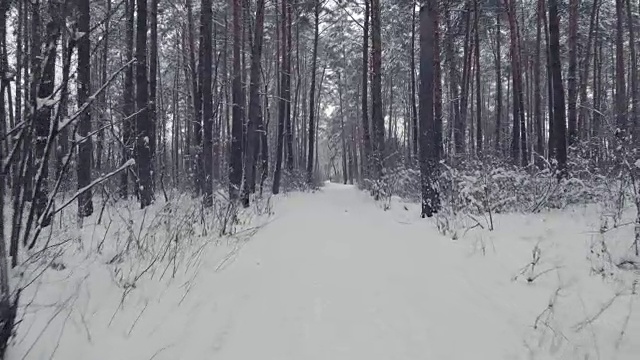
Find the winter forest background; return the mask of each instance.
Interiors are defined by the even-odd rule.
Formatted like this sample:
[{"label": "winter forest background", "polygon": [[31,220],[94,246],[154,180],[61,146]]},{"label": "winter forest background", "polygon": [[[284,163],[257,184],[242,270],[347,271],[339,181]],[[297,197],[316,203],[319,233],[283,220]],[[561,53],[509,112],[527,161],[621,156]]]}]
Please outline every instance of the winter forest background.
[{"label": "winter forest background", "polygon": [[[374,199],[384,213],[398,207],[435,220],[436,234],[456,239],[499,231],[500,216],[554,214],[571,222],[571,212],[579,205],[590,210],[580,231],[590,231],[591,243],[571,249],[575,257],[590,261],[586,274],[617,285],[613,298],[587,318],[584,327],[598,319],[619,297],[636,298],[637,271],[640,264],[640,77],[639,72],[640,2],[620,0],[336,0],[1,0],[0,11],[0,294],[0,355],[16,347],[17,359],[36,355],[32,351],[63,306],[32,313],[36,300],[60,295],[59,279],[88,276],[96,263],[110,274],[91,282],[113,282],[118,312],[142,283],[191,273],[202,260],[201,248],[210,243],[231,249],[221,261],[237,256],[241,246],[270,222],[277,209],[271,196],[282,193],[321,192],[325,180],[357,185]],[[542,252],[536,243],[520,274],[531,284],[558,267],[538,271]],[[613,332],[623,338],[637,315],[632,310]],[[534,321],[549,317],[554,301]],[[570,339],[554,330],[554,340]],[[53,356],[58,346],[46,348]],[[73,276],[63,274],[74,266]]]}]

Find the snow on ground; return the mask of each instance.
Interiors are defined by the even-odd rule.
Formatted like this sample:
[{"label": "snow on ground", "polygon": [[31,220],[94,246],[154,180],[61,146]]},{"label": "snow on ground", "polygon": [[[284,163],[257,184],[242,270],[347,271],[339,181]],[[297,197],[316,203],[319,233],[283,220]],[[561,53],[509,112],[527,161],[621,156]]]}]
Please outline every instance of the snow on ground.
[{"label": "snow on ground", "polygon": [[[640,349],[640,314],[633,302],[639,297],[632,293],[638,274],[608,266],[597,254],[599,215],[594,206],[533,215],[495,215],[495,232],[481,227],[459,231],[454,240],[439,233],[434,220],[421,220],[416,205],[395,200],[386,212],[365,193],[351,186],[328,184],[316,193],[295,193],[276,199],[275,216],[252,237],[238,237],[213,244],[201,235],[179,259],[184,259],[174,277],[160,277],[163,267],[153,276],[118,278],[117,265],[75,260],[64,269],[49,270],[23,299],[33,299],[10,352],[8,359],[260,359],[264,360],[349,359],[636,359]],[[123,294],[133,282],[134,286],[123,301]],[[531,270],[533,252],[539,260]],[[200,247],[196,261],[188,261]]]}]

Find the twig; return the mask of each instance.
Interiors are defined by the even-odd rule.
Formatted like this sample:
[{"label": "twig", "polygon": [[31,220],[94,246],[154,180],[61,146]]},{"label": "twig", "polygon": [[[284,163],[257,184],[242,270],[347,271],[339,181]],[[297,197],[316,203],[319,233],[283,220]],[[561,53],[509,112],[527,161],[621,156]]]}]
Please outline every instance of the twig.
[{"label": "twig", "polygon": [[633,308],[634,297],[630,297],[629,306],[629,310],[626,317],[621,330],[619,336],[616,341],[615,346],[616,351],[620,349],[619,348],[621,344],[627,329],[629,323]]},{"label": "twig", "polygon": [[145,302],[145,305],[141,312],[138,315],[132,324],[128,332],[128,336],[131,336],[131,334],[135,326],[147,308],[148,306],[148,302],[149,301]]},{"label": "twig", "polygon": [[593,322],[599,318],[605,311],[611,307],[616,300],[622,295],[623,295],[623,291],[619,291],[608,301],[600,308],[598,312],[591,317],[573,326],[574,330],[578,332],[582,331],[585,327]]},{"label": "twig", "polygon": [[557,266],[543,271],[534,276],[531,276],[527,278],[527,281],[531,283],[532,282],[536,280],[539,277],[554,270],[560,269],[561,267],[562,266]]},{"label": "twig", "polygon": [[80,189],[66,202],[59,208],[54,211],[52,214],[53,216],[70,204],[81,195],[97,185],[102,183],[126,169],[131,166],[135,165],[135,159],[130,159],[120,167],[112,172],[105,175],[95,180],[88,185]]}]

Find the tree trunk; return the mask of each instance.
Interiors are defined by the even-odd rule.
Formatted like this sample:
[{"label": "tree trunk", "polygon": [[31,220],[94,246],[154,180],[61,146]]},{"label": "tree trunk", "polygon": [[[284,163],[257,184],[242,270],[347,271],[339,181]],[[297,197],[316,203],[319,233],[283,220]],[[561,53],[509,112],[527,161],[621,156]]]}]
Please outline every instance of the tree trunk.
[{"label": "tree trunk", "polygon": [[[591,132],[591,136],[595,138],[595,144],[598,145],[601,143],[601,135],[600,133],[601,117],[600,113],[602,97],[602,81],[603,83],[602,74],[602,57],[603,59],[602,51],[603,45],[597,30],[594,34],[594,54],[593,85],[593,112],[590,131]],[[600,164],[602,159],[601,153],[598,146],[594,146],[597,164]],[[595,22],[595,28],[597,29],[599,25],[599,14],[597,14]]]},{"label": "tree trunk", "polygon": [[265,0],[257,0],[255,26],[251,52],[250,86],[249,91],[249,108],[247,132],[247,143],[244,168],[245,177],[242,198],[243,206],[248,208],[249,202],[250,194],[255,191],[255,177],[256,163],[257,159],[255,155],[259,147],[260,140],[257,131],[257,125],[261,123],[261,111],[259,90],[261,86],[260,77],[263,36],[265,5]]},{"label": "tree trunk", "polygon": [[565,103],[562,76],[562,69],[560,53],[560,38],[558,8],[558,0],[549,0],[549,26],[550,48],[549,54],[551,65],[550,69],[552,73],[554,104],[553,114],[554,139],[552,139],[554,146],[555,157],[557,164],[558,177],[559,179],[567,176],[566,162],[567,164]]},{"label": "tree trunk", "polygon": [[264,109],[266,112],[266,125],[262,115],[262,113],[258,118],[257,130],[260,135],[260,163],[261,167],[260,190],[261,196],[264,188],[264,183],[268,177],[269,167],[269,154],[268,137],[269,115],[269,96],[265,95],[268,94],[268,85],[265,84]]},{"label": "tree trunk", "polygon": [[439,195],[435,187],[438,158],[438,147],[441,145],[436,143],[436,136],[437,127],[434,117],[433,98],[434,82],[434,50],[435,40],[434,15],[434,1],[429,1],[427,5],[423,5],[420,10],[420,108],[420,143],[419,152],[421,179],[421,193],[422,197],[421,212],[422,217],[430,217],[437,213],[440,207]]},{"label": "tree trunk", "polygon": [[351,151],[350,156],[350,166],[349,164],[350,172],[350,184],[358,183],[360,179],[359,175],[358,152],[358,140],[357,136],[358,130],[356,122],[352,122],[350,130],[350,141],[349,147]]},{"label": "tree trunk", "polygon": [[[586,49],[580,76],[579,97],[580,109],[578,113],[578,125],[581,133],[589,134],[589,131],[587,121],[589,109],[587,99],[587,88],[589,80],[589,72],[591,56],[591,51],[596,31],[596,19],[599,12],[600,4],[599,0],[594,0],[592,5]],[[593,46],[594,50],[594,58],[596,51],[595,46]],[[595,104],[595,93],[593,97]],[[595,92],[595,88],[591,90]]]},{"label": "tree trunk", "polygon": [[[319,35],[319,22],[320,0],[315,0],[314,13],[314,37],[312,58],[311,83],[309,94],[309,131],[308,142],[309,140],[307,163],[307,181],[309,185],[314,185],[314,169],[315,135],[316,126],[315,117],[315,102],[316,98],[315,93],[316,84],[317,62]],[[366,112],[366,99],[363,102],[363,107]],[[366,59],[362,61],[366,63]],[[362,71],[366,72],[366,68]],[[367,24],[366,19],[364,24]]]},{"label": "tree trunk", "polygon": [[149,135],[150,159],[150,169],[151,175],[150,177],[151,191],[155,191],[157,148],[157,138],[158,140],[157,127],[158,120],[157,101],[158,59],[158,0],[151,0],[149,24],[150,30],[149,61],[149,93],[148,114],[150,130]]},{"label": "tree trunk", "polygon": [[[548,158],[550,161],[555,158],[555,131],[554,118],[555,120],[554,111],[554,101],[553,78],[551,60],[551,42],[549,34],[549,28],[547,18],[547,14],[546,11],[543,15],[543,23],[546,46],[545,46],[547,69],[547,101],[549,124]],[[544,2],[546,0],[540,0]],[[543,7],[545,7],[543,2]]]},{"label": "tree trunk", "polygon": [[[6,181],[6,173],[0,169],[0,324],[2,324],[2,328],[0,328],[0,358],[4,358],[7,345],[13,334],[17,307],[17,296],[12,295],[9,279],[10,275],[4,230],[5,230],[4,214]],[[2,38],[0,40],[3,44],[6,42],[7,14],[9,7],[9,0],[2,0],[0,3],[0,34]],[[0,126],[0,139],[5,139],[6,131],[4,123],[5,119],[0,119],[3,123]],[[5,153],[5,148],[0,144],[0,159],[4,159]],[[0,107],[5,108],[5,98],[0,99]],[[2,79],[2,89],[6,86],[4,79]],[[3,67],[9,65],[3,61]],[[16,86],[16,91],[19,92],[20,88]],[[19,47],[17,51],[22,51]],[[12,256],[17,255],[12,252]],[[18,22],[18,27],[20,26],[20,22]]]},{"label": "tree trunk", "polygon": [[284,92],[286,109],[285,114],[286,138],[287,155],[286,160],[286,167],[289,172],[293,172],[294,164],[293,131],[291,113],[291,80],[292,36],[291,24],[292,22],[292,7],[291,0],[288,0],[283,2],[287,8],[282,10],[287,12],[286,21],[282,23],[285,28],[283,38],[286,37],[286,43],[287,47],[286,58],[285,87]]},{"label": "tree trunk", "polygon": [[435,140],[436,146],[433,150],[437,152],[438,159],[441,157],[443,140],[443,123],[442,121],[443,117],[442,113],[443,109],[442,75],[442,71],[440,54],[441,50],[440,29],[440,3],[436,0],[432,8],[432,13],[434,33],[434,49],[433,53],[434,57],[434,84],[433,88],[434,98],[434,110],[435,132]]},{"label": "tree trunk", "polygon": [[469,78],[471,63],[472,46],[471,37],[471,27],[470,25],[471,13],[468,7],[465,11],[465,38],[463,54],[463,71],[461,83],[462,90],[461,92],[459,113],[457,119],[454,132],[455,150],[457,156],[466,152],[466,142],[467,112],[469,89]]},{"label": "tree trunk", "polygon": [[482,119],[482,100],[481,93],[480,52],[479,17],[478,0],[474,0],[475,40],[475,62],[476,66],[475,70],[476,80],[476,123],[477,121],[476,130],[476,154],[481,157],[483,146]]},{"label": "tree trunk", "polygon": [[[88,101],[91,86],[90,69],[90,60],[91,46],[89,33],[90,25],[90,7],[89,0],[77,0],[78,20],[77,18],[78,31],[84,35],[77,39],[78,53],[78,69],[77,84],[78,108],[80,108]],[[78,163],[77,167],[78,185],[79,190],[88,186],[91,182],[92,139],[88,136],[91,131],[91,109],[87,108],[80,117],[78,129],[78,136],[83,139],[78,146]],[[82,193],[78,198],[78,217],[89,217],[93,212],[92,193],[91,188]]]},{"label": "tree trunk", "polygon": [[192,124],[193,139],[189,136],[187,143],[188,159],[191,169],[195,168],[196,174],[190,174],[194,180],[195,193],[199,194],[202,189],[201,179],[202,179],[200,160],[200,155],[196,151],[195,159],[191,158],[193,142],[198,148],[202,141],[202,103],[201,90],[198,81],[198,76],[201,71],[200,66],[196,67],[195,32],[191,0],[186,0],[187,16],[187,29],[189,49],[189,71],[191,82],[191,92],[193,104],[193,112],[194,118],[191,120]]},{"label": "tree trunk", "polygon": [[151,180],[151,138],[153,129],[149,115],[149,111],[148,107],[149,99],[147,75],[147,0],[137,0],[136,52],[136,100],[137,108],[136,123],[137,127],[136,140],[136,163],[138,170],[138,176],[141,208],[145,208],[151,204],[153,200],[153,196]]},{"label": "tree trunk", "polygon": [[411,88],[411,98],[412,120],[412,131],[413,135],[411,148],[413,149],[413,154],[418,155],[418,141],[419,137],[418,128],[418,114],[416,100],[416,81],[415,58],[416,19],[416,8],[414,3],[412,9],[412,19],[411,42],[410,54]]},{"label": "tree trunk", "polygon": [[[307,180],[306,176],[308,152],[308,144],[309,146],[308,137],[308,91],[307,93],[308,76],[303,76],[300,68],[298,72],[302,82],[300,90],[301,92],[301,110],[300,114],[301,124],[300,140],[301,144],[300,161],[300,168],[305,171],[305,181]],[[307,68],[306,53],[302,56],[302,66],[306,72]]]},{"label": "tree trunk", "polygon": [[[122,165],[134,156],[133,146],[135,126],[133,120],[129,118],[135,113],[135,108],[134,95],[135,91],[134,84],[134,64],[127,66],[125,73],[123,94],[123,115],[126,119],[123,123],[123,132]],[[133,59],[134,53],[134,19],[135,0],[126,0],[125,10],[126,24],[126,28],[125,53],[126,61]],[[121,172],[120,195],[124,200],[128,197],[128,171]],[[133,191],[137,194],[137,189]]]},{"label": "tree trunk", "polygon": [[567,82],[568,92],[567,96],[568,124],[568,146],[572,146],[576,144],[577,138],[577,67],[578,17],[578,12],[579,0],[569,0],[569,23],[568,44],[569,48]]},{"label": "tree trunk", "polygon": [[[318,86],[318,93],[317,97],[316,104],[320,104],[322,94],[323,84],[325,77],[326,73],[327,63],[325,63],[321,73],[320,80]],[[318,146],[316,146],[315,157],[316,171],[320,170],[319,169],[319,151]],[[315,134],[316,138],[315,143],[318,144],[319,130],[319,121],[316,121],[316,127]],[[315,117],[319,120],[320,116],[320,106],[316,106],[316,113]]]},{"label": "tree trunk", "polygon": [[630,66],[631,70],[629,76],[630,78],[629,83],[631,89],[632,109],[630,124],[632,129],[631,134],[635,145],[640,144],[639,137],[640,133],[639,129],[640,103],[640,96],[637,82],[638,82],[637,60],[636,49],[634,23],[634,18],[631,9],[630,0],[626,0],[627,15],[627,19],[629,30],[629,40]]},{"label": "tree trunk", "polygon": [[381,15],[380,0],[371,0],[371,19],[372,41],[372,114],[373,144],[373,157],[374,179],[380,179],[383,174],[385,150],[384,137],[384,123],[382,103],[382,89],[381,76],[382,66],[381,21]]},{"label": "tree trunk", "polygon": [[300,115],[301,101],[300,101],[302,82],[300,55],[300,22],[296,20],[296,37],[295,64],[296,82],[294,94],[292,119],[294,135],[292,140],[295,153],[294,162],[296,167],[300,169],[306,169],[304,164],[306,153],[302,151],[303,145],[302,137],[303,132],[301,128],[306,120],[306,118],[301,118]]},{"label": "tree trunk", "polygon": [[624,41],[623,34],[623,25],[624,19],[623,0],[616,0],[616,30],[615,53],[615,82],[616,86],[615,97],[615,103],[616,123],[617,129],[616,134],[619,139],[626,139],[628,127],[627,120],[627,110],[626,91],[625,76],[624,53],[623,45]]},{"label": "tree trunk", "polygon": [[348,151],[346,141],[344,114],[343,89],[342,77],[340,72],[338,72],[338,81],[337,85],[339,105],[340,130],[341,152],[342,162],[342,166],[343,184],[347,184],[349,175],[347,164],[347,155]]},{"label": "tree trunk", "polygon": [[46,26],[46,38],[41,51],[40,30],[39,26],[40,18],[39,0],[32,4],[32,72],[43,74],[39,77],[32,76],[32,89],[31,104],[35,112],[35,162],[27,181],[35,181],[33,189],[33,197],[35,212],[43,227],[48,226],[51,220],[45,213],[49,195],[48,153],[47,148],[48,141],[54,140],[56,126],[52,129],[51,124],[53,105],[50,101],[40,106],[40,99],[50,99],[54,94],[55,68],[57,53],[57,43],[60,36],[63,10],[61,4],[50,0],[48,4],[50,18]]},{"label": "tree trunk", "polygon": [[[7,110],[11,111],[11,106],[10,102],[11,98],[10,89],[10,85],[11,77],[4,74],[8,74],[9,65],[6,42],[6,16],[7,10],[3,7],[6,6],[5,2],[0,2],[0,24],[0,69],[2,69],[2,75],[0,79],[0,134],[5,134],[8,128],[13,128],[12,119],[7,120]],[[2,136],[0,142],[1,151],[5,153],[9,153],[9,141]],[[9,99],[9,104],[5,104],[5,99]],[[0,184],[4,186],[4,182]],[[18,52],[22,50],[19,49]]]},{"label": "tree trunk", "polygon": [[[110,20],[110,16],[107,16],[104,21],[105,33],[103,37],[103,42],[102,57],[100,65],[100,73],[101,71],[100,80],[101,84],[106,83],[108,74],[107,75],[109,56],[109,50]],[[109,105],[107,102],[107,92],[106,89],[102,92],[99,95],[98,103],[100,104],[99,120],[99,127],[104,126],[108,124],[107,111]],[[105,130],[98,132],[98,137],[96,147],[96,161],[95,168],[98,173],[100,173],[102,169],[102,156],[104,145]],[[111,0],[106,0],[105,10],[107,14],[111,14]]]},{"label": "tree trunk", "polygon": [[[227,122],[229,112],[228,93],[228,70],[227,62],[228,60],[228,26],[227,15],[225,11],[224,20],[224,32],[222,49],[218,57],[221,75],[221,82],[218,96],[219,108],[213,112],[217,112],[213,132],[213,180],[221,180],[222,176],[221,173],[222,171],[223,157],[226,140],[223,134],[225,126]],[[214,44],[218,42],[214,40]],[[216,64],[216,69],[218,68]]]},{"label": "tree trunk", "polygon": [[538,0],[537,3],[536,29],[535,52],[533,71],[534,103],[534,124],[537,138],[535,150],[536,151],[535,164],[541,169],[544,165],[544,144],[543,123],[542,108],[541,85],[541,56],[542,22],[542,18],[544,15],[544,4],[543,0]]},{"label": "tree trunk", "polygon": [[452,27],[451,20],[451,15],[449,10],[445,7],[445,18],[448,36],[445,47],[445,55],[448,65],[449,94],[450,102],[448,128],[448,150],[450,153],[457,152],[458,146],[456,141],[458,124],[460,115],[460,109],[459,88],[455,57],[456,51],[454,47],[454,37],[451,31]]},{"label": "tree trunk", "polygon": [[[388,151],[392,153],[394,144],[392,143],[394,134],[393,129],[394,115],[393,117],[394,93],[393,78],[394,74],[389,74],[392,75],[388,77],[389,97],[388,103],[389,107],[388,123],[387,134],[387,138],[390,143],[391,148]],[[383,116],[384,118],[384,113]]]},{"label": "tree trunk", "polygon": [[501,24],[500,19],[502,15],[499,1],[497,5],[498,6],[496,18],[496,54],[495,59],[496,81],[496,116],[495,139],[495,149],[498,154],[502,153],[501,142],[502,112],[502,85],[501,62]]},{"label": "tree trunk", "polygon": [[[6,173],[0,169],[0,322],[3,326],[0,330],[0,358],[4,358],[7,345],[13,333],[13,326],[16,315],[15,308],[12,303],[12,294],[9,279],[9,268],[5,237],[4,233],[5,227],[5,218],[4,214],[6,181]],[[0,3],[0,33],[1,37],[0,41],[4,44],[6,41],[6,20],[9,7],[8,0],[2,0]],[[0,139],[5,139],[6,133],[4,118],[0,118]],[[4,159],[6,148],[0,144],[0,159]],[[0,99],[0,107],[5,108],[5,99],[4,96]],[[3,91],[6,84],[2,78],[2,85]],[[3,62],[3,67],[9,65]],[[21,52],[20,47],[17,52]],[[20,88],[15,88],[19,92]],[[16,255],[12,252],[12,256]]]},{"label": "tree trunk", "polygon": [[522,69],[520,59],[520,50],[518,36],[518,26],[516,18],[515,0],[505,0],[505,6],[507,9],[510,27],[510,32],[512,69],[513,89],[513,134],[511,148],[511,153],[513,161],[517,164],[521,159],[521,164],[524,166],[528,164],[528,160],[526,144],[526,136],[525,113],[523,95]]},{"label": "tree trunk", "polygon": [[[16,110],[15,123],[21,123],[23,118],[23,106],[22,99],[23,86],[22,69],[27,67],[24,62],[28,59],[26,55],[28,52],[25,45],[27,43],[26,38],[28,38],[26,29],[27,7],[25,2],[18,2],[18,12],[16,34],[17,41],[16,62],[16,79],[15,85],[16,91],[15,102]],[[9,181],[11,184],[14,192],[18,187],[18,182],[14,181],[18,172],[15,163],[11,170],[12,174]],[[5,14],[5,43],[6,41],[6,12]],[[13,247],[10,251],[13,258]],[[68,141],[66,145],[68,149]],[[8,151],[8,146],[5,150]]]},{"label": "tree trunk", "polygon": [[372,172],[371,172],[373,148],[368,111],[368,89],[369,67],[369,29],[370,11],[369,0],[364,0],[365,8],[364,15],[363,35],[362,76],[362,88],[361,105],[363,132],[364,153],[363,166],[362,166],[365,178],[371,176]]},{"label": "tree trunk", "polygon": [[213,203],[213,141],[212,137],[213,133],[213,105],[212,82],[212,21],[213,16],[211,0],[202,0],[201,7],[200,42],[202,69],[200,82],[201,86],[202,101],[203,139],[201,152],[202,156],[202,163],[203,169],[199,172],[202,176],[201,181],[204,196],[203,201],[203,207],[211,207]]},{"label": "tree trunk", "polygon": [[282,165],[283,157],[287,107],[286,99],[287,67],[287,38],[286,27],[287,19],[286,2],[289,0],[281,0],[281,13],[282,17],[280,21],[281,46],[280,79],[278,109],[277,142],[276,155],[276,159],[272,192],[277,195],[280,191],[280,185],[282,174]]},{"label": "tree trunk", "polygon": [[232,112],[231,143],[231,149],[229,169],[229,191],[230,199],[235,200],[238,198],[242,179],[242,149],[245,100],[242,85],[241,52],[242,30],[242,7],[241,0],[233,0],[233,63],[232,96],[233,103]]},{"label": "tree trunk", "polygon": [[[172,90],[172,107],[171,107],[173,115],[172,124],[172,147],[171,151],[172,157],[171,161],[172,167],[172,177],[174,186],[182,191],[180,178],[182,177],[180,156],[181,138],[182,130],[180,126],[180,113],[182,110],[180,106],[178,93],[180,92],[180,79],[181,59],[183,57],[178,57],[177,62],[176,70],[174,73],[174,78]],[[179,49],[179,37],[176,37],[176,49]]]},{"label": "tree trunk", "polygon": [[513,97],[512,113],[513,119],[511,149],[511,156],[514,163],[518,163],[520,155],[520,133],[521,135],[519,117],[520,111],[518,99],[518,95],[517,72],[519,71],[517,61],[518,57],[517,42],[517,37],[515,21],[515,10],[513,0],[505,0],[505,7],[507,10],[510,29],[510,45],[511,65]]}]

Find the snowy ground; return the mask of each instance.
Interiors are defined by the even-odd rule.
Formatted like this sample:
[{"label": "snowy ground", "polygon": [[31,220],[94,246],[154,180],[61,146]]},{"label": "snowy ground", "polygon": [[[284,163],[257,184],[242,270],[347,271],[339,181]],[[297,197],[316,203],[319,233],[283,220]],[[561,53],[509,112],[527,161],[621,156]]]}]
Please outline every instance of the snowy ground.
[{"label": "snowy ground", "polygon": [[[47,271],[38,292],[30,291],[22,299],[33,299],[10,352],[8,359],[229,359],[294,360],[385,359],[636,359],[640,351],[640,302],[634,291],[637,274],[612,267],[597,254],[599,215],[595,206],[533,215],[502,215],[494,217],[496,231],[479,228],[457,230],[454,240],[439,233],[434,220],[420,220],[415,205],[394,200],[389,211],[385,211],[366,194],[350,186],[329,184],[314,194],[292,194],[276,200],[274,217],[251,238],[240,238],[204,247],[193,265],[186,260],[174,276],[141,279],[122,301],[124,285],[117,285],[110,265],[78,265]],[[535,246],[539,259],[533,269],[529,266]],[[47,311],[36,318],[39,308]]]}]

